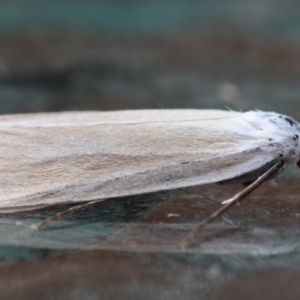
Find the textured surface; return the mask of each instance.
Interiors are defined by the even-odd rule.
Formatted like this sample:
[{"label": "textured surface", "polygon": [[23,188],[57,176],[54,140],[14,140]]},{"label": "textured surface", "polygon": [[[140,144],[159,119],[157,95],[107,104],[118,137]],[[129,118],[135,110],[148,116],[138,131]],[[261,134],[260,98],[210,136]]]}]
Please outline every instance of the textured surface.
[{"label": "textured surface", "polygon": [[[30,233],[28,226],[64,208],[60,206],[50,210],[4,215],[0,219],[1,229],[0,234],[2,267],[0,271],[0,286],[6,292],[2,294],[5,299],[49,299],[53,298],[72,299],[85,299],[120,297],[127,300],[134,296],[139,298],[147,295],[146,299],[182,299],[183,295],[188,299],[219,299],[246,296],[253,285],[259,283],[258,288],[264,290],[263,297],[272,296],[277,291],[289,295],[291,300],[299,291],[296,281],[299,276],[294,269],[300,266],[299,235],[298,227],[300,223],[297,180],[286,177],[268,183],[240,206],[235,207],[222,219],[209,226],[198,238],[198,243],[187,253],[183,253],[178,244],[188,231],[201,219],[219,206],[219,201],[227,198],[240,189],[238,185],[226,186],[214,185],[171,192],[167,201],[165,193],[116,200],[82,212],[77,213],[51,224],[40,232]],[[240,281],[243,288],[235,289]],[[288,279],[290,286],[283,285]]]}]

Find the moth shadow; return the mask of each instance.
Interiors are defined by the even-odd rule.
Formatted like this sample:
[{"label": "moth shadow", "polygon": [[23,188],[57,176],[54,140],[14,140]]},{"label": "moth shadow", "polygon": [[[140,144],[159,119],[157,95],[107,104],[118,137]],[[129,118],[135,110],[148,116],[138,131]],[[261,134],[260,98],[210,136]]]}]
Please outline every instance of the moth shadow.
[{"label": "moth shadow", "polygon": [[[153,209],[158,205],[166,200],[166,194],[162,191],[157,193],[111,199],[95,206],[73,212],[47,224],[42,230],[61,229],[67,229],[82,226],[88,224],[90,225],[102,223],[125,223],[138,221],[143,218]],[[61,212],[78,205],[86,203],[87,202],[73,204],[57,205],[29,212],[16,213],[14,217],[25,218],[29,218],[36,221],[38,223]]]}]

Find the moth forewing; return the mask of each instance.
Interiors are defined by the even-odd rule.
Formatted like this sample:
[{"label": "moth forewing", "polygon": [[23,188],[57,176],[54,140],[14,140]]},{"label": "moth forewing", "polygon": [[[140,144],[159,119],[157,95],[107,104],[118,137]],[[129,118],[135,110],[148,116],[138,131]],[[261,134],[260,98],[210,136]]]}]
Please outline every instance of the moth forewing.
[{"label": "moth forewing", "polygon": [[283,116],[274,113],[252,112],[244,113],[214,110],[139,110],[135,111],[103,112],[80,112],[2,116],[0,120],[0,209],[25,208],[62,203],[87,201],[153,192],[228,180],[256,170],[279,157],[288,163],[297,161],[299,156],[298,139],[294,139],[300,129],[297,123],[291,125]]}]

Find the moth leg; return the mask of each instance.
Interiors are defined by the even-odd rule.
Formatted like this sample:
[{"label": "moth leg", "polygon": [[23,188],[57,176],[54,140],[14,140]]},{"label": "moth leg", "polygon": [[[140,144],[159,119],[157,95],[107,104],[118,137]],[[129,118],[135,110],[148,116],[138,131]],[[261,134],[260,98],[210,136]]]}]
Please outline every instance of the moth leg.
[{"label": "moth leg", "polygon": [[209,216],[199,223],[197,227],[190,232],[182,241],[181,244],[182,249],[185,250],[192,246],[194,243],[197,235],[206,225],[214,220],[226,212],[230,208],[235,204],[243,200],[258,187],[264,182],[277,172],[284,166],[284,162],[281,160],[274,165],[263,174],[259,177],[251,184],[232,198],[228,200],[222,202],[223,206],[214,212]]},{"label": "moth leg", "polygon": [[72,213],[77,211],[86,209],[86,208],[94,206],[104,202],[111,199],[107,198],[106,199],[102,199],[88,202],[83,204],[74,206],[68,209],[58,213],[54,215],[35,225],[33,225],[29,228],[32,230],[38,230],[45,226],[46,225],[51,222],[59,219],[64,216]]}]

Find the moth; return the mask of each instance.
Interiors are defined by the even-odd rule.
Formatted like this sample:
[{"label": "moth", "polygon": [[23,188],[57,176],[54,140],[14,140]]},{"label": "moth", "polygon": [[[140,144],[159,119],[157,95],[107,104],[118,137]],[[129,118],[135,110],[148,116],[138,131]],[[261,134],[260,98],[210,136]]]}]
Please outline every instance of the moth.
[{"label": "moth", "polygon": [[135,110],[104,112],[73,112],[6,115],[0,117],[0,211],[12,211],[38,208],[55,204],[87,202],[96,203],[112,198],[180,188],[211,183],[235,181],[248,184],[247,189],[225,203],[221,210],[242,199],[265,180],[278,174],[289,164],[299,164],[300,150],[299,142],[300,126],[293,118],[272,112],[255,111],[241,112],[217,110],[183,109],[161,110]]}]

